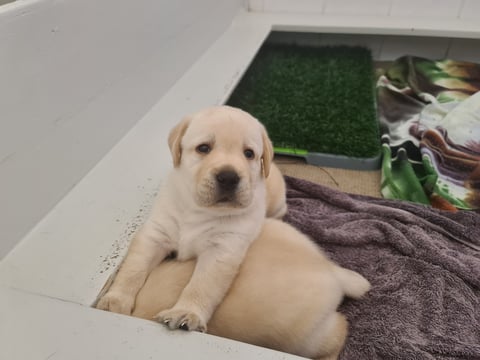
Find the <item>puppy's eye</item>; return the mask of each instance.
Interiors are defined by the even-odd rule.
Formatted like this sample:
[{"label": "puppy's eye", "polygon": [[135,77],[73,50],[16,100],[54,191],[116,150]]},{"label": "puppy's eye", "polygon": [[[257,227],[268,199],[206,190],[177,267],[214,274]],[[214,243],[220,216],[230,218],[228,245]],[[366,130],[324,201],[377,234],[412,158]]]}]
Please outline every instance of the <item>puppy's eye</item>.
[{"label": "puppy's eye", "polygon": [[255,158],[255,154],[253,150],[249,149],[245,149],[247,150],[244,150],[244,154],[246,158],[250,160],[250,159],[254,159]]},{"label": "puppy's eye", "polygon": [[204,154],[208,154],[211,150],[211,146],[207,144],[201,144],[196,147],[196,151],[199,153]]}]

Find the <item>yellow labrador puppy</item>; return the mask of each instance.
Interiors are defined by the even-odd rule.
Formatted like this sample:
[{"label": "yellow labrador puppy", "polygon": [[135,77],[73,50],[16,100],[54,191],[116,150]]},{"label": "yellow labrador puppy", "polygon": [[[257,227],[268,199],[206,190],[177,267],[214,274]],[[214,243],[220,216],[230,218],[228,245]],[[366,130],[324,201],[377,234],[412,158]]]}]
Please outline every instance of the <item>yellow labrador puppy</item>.
[{"label": "yellow labrador puppy", "polygon": [[206,331],[206,325],[212,314],[227,292],[250,244],[259,234],[266,215],[281,217],[286,212],[285,187],[280,171],[272,165],[273,148],[263,125],[246,112],[227,106],[219,106],[206,109],[186,118],[171,131],[168,140],[174,167],[161,189],[148,219],[138,232],[130,246],[126,257],[110,289],[98,302],[97,308],[125,314],[131,314],[137,294],[152,270],[169,255],[175,254],[179,261],[197,259],[195,270],[176,302],[156,315],[157,319],[172,329],[180,328],[185,330]]},{"label": "yellow labrador puppy", "polygon": [[[239,273],[223,301],[219,305],[208,324],[208,333],[315,359],[336,359],[343,347],[347,333],[347,322],[344,316],[337,312],[337,308],[345,295],[355,298],[361,297],[370,287],[369,282],[359,274],[336,265],[325,256],[316,244],[291,226],[276,219],[267,219],[258,238],[252,243],[242,264]],[[196,269],[194,261],[181,262],[175,261],[166,261],[153,270],[137,297],[136,306],[132,315],[150,320],[159,312],[171,307],[177,300]]]}]

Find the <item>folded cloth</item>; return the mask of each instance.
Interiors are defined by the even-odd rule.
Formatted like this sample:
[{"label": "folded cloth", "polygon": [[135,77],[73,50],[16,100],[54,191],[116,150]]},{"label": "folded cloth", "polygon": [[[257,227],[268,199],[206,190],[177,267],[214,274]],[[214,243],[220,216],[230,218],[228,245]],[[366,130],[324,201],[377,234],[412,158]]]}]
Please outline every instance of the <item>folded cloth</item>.
[{"label": "folded cloth", "polygon": [[450,210],[480,208],[480,92],[480,64],[448,60],[434,61],[412,56],[405,56],[398,59],[377,82],[378,115],[381,127],[383,151],[382,178],[382,194],[387,198],[403,199],[423,203]]},{"label": "folded cloth", "polygon": [[346,315],[350,324],[350,333],[340,359],[480,359],[480,214],[474,211],[449,212],[422,205],[404,201],[380,199],[348,194],[303,180],[287,177],[287,196],[289,209],[285,220],[308,235],[325,250],[331,258],[343,266],[361,273],[371,282],[372,288],[362,300],[346,300],[339,310]]}]

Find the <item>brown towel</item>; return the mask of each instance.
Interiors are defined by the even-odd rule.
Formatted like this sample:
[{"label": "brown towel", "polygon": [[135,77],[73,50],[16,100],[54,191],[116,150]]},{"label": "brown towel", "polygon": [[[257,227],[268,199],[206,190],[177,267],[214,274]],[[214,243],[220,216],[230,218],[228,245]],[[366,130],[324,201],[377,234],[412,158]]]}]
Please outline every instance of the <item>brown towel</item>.
[{"label": "brown towel", "polygon": [[401,201],[380,199],[348,194],[299,179],[287,178],[289,210],[285,220],[307,234],[323,248],[329,256],[343,266],[359,272],[372,282],[372,290],[360,301],[346,300],[339,309],[348,317],[350,324],[350,334],[340,359],[480,359],[480,251],[475,249],[480,247],[480,214],[464,211],[453,213],[433,209],[427,206]]}]

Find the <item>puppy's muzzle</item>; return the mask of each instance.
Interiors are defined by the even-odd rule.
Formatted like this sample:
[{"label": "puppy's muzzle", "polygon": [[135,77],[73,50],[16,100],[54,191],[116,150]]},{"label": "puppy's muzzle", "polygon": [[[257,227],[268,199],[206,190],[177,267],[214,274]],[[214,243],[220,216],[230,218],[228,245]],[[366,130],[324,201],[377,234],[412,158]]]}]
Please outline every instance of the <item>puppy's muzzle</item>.
[{"label": "puppy's muzzle", "polygon": [[240,181],[240,178],[237,173],[233,170],[227,169],[229,170],[223,170],[219,172],[216,176],[216,180],[218,187],[220,193],[225,194],[230,194],[234,193],[237,188]]}]

